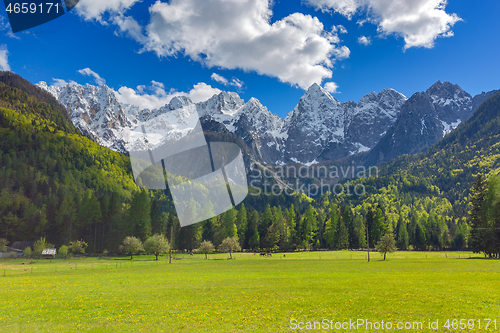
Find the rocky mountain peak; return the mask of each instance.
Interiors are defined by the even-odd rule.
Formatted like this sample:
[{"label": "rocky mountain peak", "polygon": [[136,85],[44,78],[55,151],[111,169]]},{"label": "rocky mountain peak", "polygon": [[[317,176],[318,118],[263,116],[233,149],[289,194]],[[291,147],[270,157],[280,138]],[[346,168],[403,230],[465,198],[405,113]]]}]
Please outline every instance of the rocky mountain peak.
[{"label": "rocky mountain peak", "polygon": [[198,103],[198,111],[201,116],[219,114],[225,114],[232,115],[236,113],[245,103],[240,97],[237,93],[231,92],[222,92],[213,96],[208,100],[204,102]]},{"label": "rocky mountain peak", "polygon": [[439,80],[431,86],[426,92],[431,95],[435,94],[436,93],[441,93],[441,95],[443,91],[451,92],[452,93],[456,91],[463,91],[463,89],[457,84],[453,84],[448,81],[441,82]]},{"label": "rocky mountain peak", "polygon": [[171,111],[172,110],[176,110],[184,107],[190,105],[194,104],[191,99],[185,96],[177,96],[173,98],[172,98],[168,105]]},{"label": "rocky mountain peak", "polygon": [[401,113],[400,117],[403,117],[407,114],[413,114],[417,116],[424,116],[430,113],[435,113],[435,109],[429,96],[429,95],[424,92],[417,92],[408,99],[401,109]]},{"label": "rocky mountain peak", "polygon": [[445,127],[456,127],[462,121],[469,118],[473,114],[472,96],[465,92],[460,86],[451,83],[447,81],[443,82],[438,81],[425,92],[431,99],[436,109],[439,119],[443,121]]},{"label": "rocky mountain peak", "polygon": [[320,86],[316,83],[314,83],[306,92],[301,99],[301,101],[308,102],[310,102],[316,100],[322,100],[331,101],[331,102],[336,104],[340,104],[340,102],[335,98],[327,91]]}]

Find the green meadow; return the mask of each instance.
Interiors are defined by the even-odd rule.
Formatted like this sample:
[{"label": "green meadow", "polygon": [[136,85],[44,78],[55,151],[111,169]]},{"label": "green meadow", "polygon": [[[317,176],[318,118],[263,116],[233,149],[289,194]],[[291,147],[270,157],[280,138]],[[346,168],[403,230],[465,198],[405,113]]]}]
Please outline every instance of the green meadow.
[{"label": "green meadow", "polygon": [[[290,322],[345,322],[361,319],[376,322],[406,323],[423,322],[421,331],[454,332],[495,332],[500,328],[500,261],[484,259],[471,253],[459,252],[399,252],[389,255],[385,262],[378,253],[371,253],[371,262],[366,262],[366,252],[348,251],[332,252],[309,252],[274,254],[272,258],[261,257],[252,253],[236,253],[231,261],[226,254],[209,255],[209,260],[205,260],[203,255],[177,255],[170,265],[166,255],[156,262],[152,256],[138,256],[133,258],[93,258],[62,260],[3,259],[0,263],[0,332],[287,332],[300,331],[343,332],[349,329],[330,329],[294,330]],[[474,328],[443,328],[448,320],[474,319]],[[356,330],[360,332],[387,331],[363,326]],[[439,330],[428,329],[428,321],[439,321]],[[497,320],[497,329],[492,322],[485,330],[486,319]],[[478,319],[483,327],[478,329]]]}]

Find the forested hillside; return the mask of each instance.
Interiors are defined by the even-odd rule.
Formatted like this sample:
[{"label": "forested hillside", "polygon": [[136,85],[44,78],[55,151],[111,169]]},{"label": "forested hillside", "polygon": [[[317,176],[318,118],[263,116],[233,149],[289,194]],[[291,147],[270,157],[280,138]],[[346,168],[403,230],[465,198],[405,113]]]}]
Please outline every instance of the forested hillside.
[{"label": "forested hillside", "polygon": [[23,91],[0,83],[0,219],[2,236],[12,242],[18,240],[32,240],[45,235],[49,241],[58,244],[82,238],[88,241],[95,240],[98,233],[101,245],[103,238],[113,238],[122,229],[118,224],[123,218],[134,191],[138,190],[131,176],[130,165],[127,157],[103,148],[97,144],[77,134],[77,130],[65,119],[60,109],[39,100]]}]

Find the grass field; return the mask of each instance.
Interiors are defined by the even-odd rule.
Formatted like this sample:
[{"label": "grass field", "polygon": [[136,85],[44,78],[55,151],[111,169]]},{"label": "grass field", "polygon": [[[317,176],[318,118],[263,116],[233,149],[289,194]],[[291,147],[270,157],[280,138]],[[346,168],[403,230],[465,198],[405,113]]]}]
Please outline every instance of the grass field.
[{"label": "grass field", "polygon": [[[152,256],[140,256],[131,261],[125,258],[53,260],[30,263],[28,259],[0,260],[0,332],[70,332],[79,331],[102,332],[292,332],[290,321],[295,318],[298,322],[320,322],[324,319],[342,322],[351,320],[366,319],[372,322],[423,322],[423,331],[427,331],[428,321],[440,320],[438,332],[447,331],[443,326],[447,319],[475,319],[475,329],[450,329],[454,332],[493,331],[500,330],[500,261],[482,259],[469,253],[459,252],[400,252],[388,255],[388,261],[382,261],[379,253],[372,253],[372,261],[368,263],[363,252],[342,251],[338,252],[317,252],[276,254],[271,258],[262,258],[251,253],[236,254],[234,260],[227,260],[227,254],[210,255],[208,260],[204,260],[204,255],[179,255],[169,265],[165,256],[157,263]],[[477,319],[497,319],[497,329],[491,324],[487,330],[477,328]],[[328,330],[301,330],[340,332],[349,330],[332,328]],[[363,327],[356,331],[382,331]]]}]

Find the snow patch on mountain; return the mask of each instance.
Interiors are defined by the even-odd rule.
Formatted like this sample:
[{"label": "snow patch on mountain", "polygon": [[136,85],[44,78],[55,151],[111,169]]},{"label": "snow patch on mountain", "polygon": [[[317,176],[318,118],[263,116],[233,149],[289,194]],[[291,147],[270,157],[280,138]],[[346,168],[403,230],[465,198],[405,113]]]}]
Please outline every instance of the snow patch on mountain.
[{"label": "snow patch on mountain", "polygon": [[447,123],[443,121],[441,121],[443,125],[444,129],[443,132],[443,136],[445,136],[453,130],[459,126],[462,121],[463,120],[458,119],[457,121],[451,123]]}]

